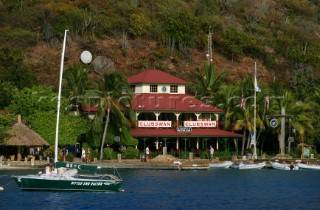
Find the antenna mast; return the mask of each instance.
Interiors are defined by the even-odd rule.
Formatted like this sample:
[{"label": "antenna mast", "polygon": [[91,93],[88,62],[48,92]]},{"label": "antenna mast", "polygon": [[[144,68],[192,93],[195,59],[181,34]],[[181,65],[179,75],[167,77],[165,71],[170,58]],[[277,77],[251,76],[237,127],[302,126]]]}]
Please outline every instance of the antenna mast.
[{"label": "antenna mast", "polygon": [[213,60],[212,57],[212,40],[211,25],[209,28],[208,41],[208,45],[207,54],[206,56],[208,60],[208,63],[211,64]]}]

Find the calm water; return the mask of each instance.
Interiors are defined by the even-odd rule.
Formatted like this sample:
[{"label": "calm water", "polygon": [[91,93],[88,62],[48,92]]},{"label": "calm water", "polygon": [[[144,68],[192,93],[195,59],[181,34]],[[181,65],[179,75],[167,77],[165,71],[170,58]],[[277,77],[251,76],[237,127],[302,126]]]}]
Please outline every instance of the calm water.
[{"label": "calm water", "polygon": [[21,191],[14,182],[10,183],[13,180],[10,175],[17,174],[23,174],[34,173],[37,171],[0,171],[0,185],[5,185],[5,190],[0,193],[0,209],[200,209],[234,209],[238,210],[247,209],[320,209],[320,171],[303,170],[295,171],[283,171],[270,169],[254,170],[239,170],[235,169],[221,170],[200,170],[196,171],[190,170],[183,171],[167,170],[119,170],[124,181],[125,192],[105,192],[101,193],[89,192],[43,192]]}]

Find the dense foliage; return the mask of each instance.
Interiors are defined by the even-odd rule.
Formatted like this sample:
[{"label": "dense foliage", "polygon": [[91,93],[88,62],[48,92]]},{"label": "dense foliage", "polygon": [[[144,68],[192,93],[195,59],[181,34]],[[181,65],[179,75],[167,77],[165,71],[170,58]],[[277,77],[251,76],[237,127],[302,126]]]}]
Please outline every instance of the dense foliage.
[{"label": "dense foliage", "polygon": [[[15,94],[8,108],[11,112],[22,115],[23,116],[28,116],[34,114],[34,112],[39,111],[49,111],[56,110],[57,106],[57,94],[53,92],[52,88],[49,87],[35,86],[31,88],[25,88]],[[68,106],[66,100],[62,100],[62,110],[67,110]]]},{"label": "dense foliage", "polygon": [[0,144],[1,144],[5,143],[5,140],[10,136],[10,132],[12,128],[12,127],[16,121],[16,116],[15,116],[12,114],[7,114],[1,113],[0,116]]},{"label": "dense foliage", "polygon": [[189,51],[190,47],[195,48],[203,48],[206,44],[204,37],[210,26],[212,29],[215,48],[233,58],[243,55],[248,55],[262,60],[270,68],[276,68],[277,64],[286,63],[303,63],[315,68],[319,68],[320,40],[319,27],[319,1],[311,0],[265,0],[261,1],[241,0],[204,0],[200,1],[194,0],[189,1],[179,0],[173,1],[169,0],[157,1],[146,0],[96,1],[92,2],[88,1],[35,1],[28,0],[24,1],[3,1],[0,11],[1,48],[23,49],[34,46],[38,41],[46,41],[52,45],[62,37],[65,29],[69,29],[72,37],[80,37],[84,41],[91,43],[98,39],[103,39],[106,35],[121,40],[123,48],[128,45],[124,43],[128,39],[128,35],[134,37],[147,37],[171,49],[177,49],[181,51]]},{"label": "dense foliage", "polygon": [[[78,116],[64,115],[60,115],[59,130],[59,145],[75,145],[81,136],[81,135],[85,134],[88,130],[88,119],[79,117]],[[52,112],[36,112],[28,118],[29,122],[32,126],[32,129],[35,131],[49,143],[49,144],[54,145],[55,141],[56,123],[56,113],[51,111]]]},{"label": "dense foliage", "polygon": [[[207,35],[210,29],[214,51],[222,55],[232,63],[243,57],[251,57],[263,64],[272,74],[282,79],[266,84],[259,84],[262,90],[257,96],[258,140],[259,150],[269,149],[276,151],[274,139],[279,133],[279,129],[270,129],[268,115],[279,115],[283,107],[292,118],[286,120],[287,128],[286,133],[295,137],[295,144],[304,143],[320,146],[319,106],[320,30],[320,2],[316,0],[263,0],[259,1],[245,0],[165,0],[157,1],[149,0],[89,1],[85,0],[71,1],[35,1],[31,0],[19,1],[0,0],[0,103],[0,109],[7,109],[14,114],[21,114],[33,128],[43,136],[48,142],[53,143],[57,94],[49,87],[36,86],[39,82],[46,83],[36,78],[48,78],[45,82],[56,85],[49,76],[57,78],[56,66],[51,63],[52,57],[36,54],[37,66],[31,59],[34,47],[45,43],[51,49],[59,49],[65,28],[69,30],[70,52],[66,59],[68,63],[64,76],[63,101],[61,123],[61,144],[74,144],[82,135],[89,147],[96,149],[107,144],[124,145],[129,146],[125,156],[136,157],[136,151],[129,148],[137,145],[137,140],[130,135],[129,121],[133,119],[128,100],[120,100],[124,91],[130,100],[130,93],[124,75],[107,73],[93,76],[91,67],[81,64],[72,56],[76,50],[88,48],[97,55],[105,54],[119,67],[118,71],[131,75],[138,71],[151,67],[173,72],[196,85],[188,87],[188,91],[200,99],[226,111],[221,117],[225,129],[238,129],[248,140],[252,131],[253,110],[252,106],[253,84],[252,77],[226,83],[227,71],[217,70],[215,65],[204,65],[194,66],[196,56],[195,51],[205,51],[208,43]],[[68,116],[70,108],[73,112],[91,104],[99,107],[94,120],[90,121],[85,117]],[[4,114],[0,114],[0,140],[5,137],[10,120],[5,120]],[[125,59],[119,62],[118,49],[122,52],[121,56],[125,58],[129,55],[131,48],[131,54],[138,54],[137,59],[130,61]],[[251,146],[243,142],[239,150],[243,153]],[[184,68],[192,65],[196,71],[185,74]],[[246,107],[241,107],[241,96],[245,97]],[[103,45],[103,40],[112,40],[111,44]],[[114,143],[115,136],[120,136],[120,142]],[[294,128],[296,133],[291,133]]]}]

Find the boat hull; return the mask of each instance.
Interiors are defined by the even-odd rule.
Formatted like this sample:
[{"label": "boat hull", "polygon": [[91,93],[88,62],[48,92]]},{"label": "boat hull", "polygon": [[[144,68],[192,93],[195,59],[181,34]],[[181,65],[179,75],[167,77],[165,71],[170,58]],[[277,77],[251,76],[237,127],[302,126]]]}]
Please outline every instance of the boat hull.
[{"label": "boat hull", "polygon": [[65,179],[58,179],[60,178],[55,179],[43,177],[39,177],[39,178],[31,176],[12,176],[18,185],[21,190],[43,190],[43,191],[47,190],[52,191],[123,191],[122,185],[122,181],[106,180],[99,180]]},{"label": "boat hull", "polygon": [[241,163],[239,164],[239,168],[240,170],[253,169],[261,169],[266,166],[266,163],[264,162],[256,164],[245,164]]},{"label": "boat hull", "polygon": [[224,161],[226,162],[216,163],[210,163],[209,166],[211,168],[230,168],[231,165],[232,167],[233,163],[232,161]]},{"label": "boat hull", "polygon": [[306,164],[302,163],[298,163],[297,166],[302,169],[307,169],[316,170],[320,170],[320,165]]},{"label": "boat hull", "polygon": [[270,162],[273,169],[282,170],[299,170],[299,167],[294,165],[290,165],[285,163],[271,162]]}]

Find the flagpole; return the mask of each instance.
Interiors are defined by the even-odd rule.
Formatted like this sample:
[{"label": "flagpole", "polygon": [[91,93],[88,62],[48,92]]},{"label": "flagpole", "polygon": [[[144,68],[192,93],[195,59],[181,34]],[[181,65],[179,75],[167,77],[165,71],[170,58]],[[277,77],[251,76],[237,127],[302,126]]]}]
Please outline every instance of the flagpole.
[{"label": "flagpole", "polygon": [[256,97],[257,87],[256,70],[256,63],[255,61],[254,77],[254,84],[255,82],[254,87],[254,127],[253,144],[254,148],[253,155],[253,159],[257,159],[256,144]]}]

